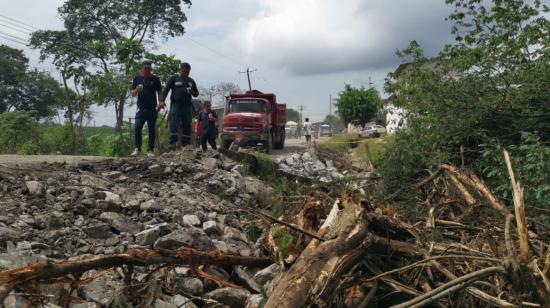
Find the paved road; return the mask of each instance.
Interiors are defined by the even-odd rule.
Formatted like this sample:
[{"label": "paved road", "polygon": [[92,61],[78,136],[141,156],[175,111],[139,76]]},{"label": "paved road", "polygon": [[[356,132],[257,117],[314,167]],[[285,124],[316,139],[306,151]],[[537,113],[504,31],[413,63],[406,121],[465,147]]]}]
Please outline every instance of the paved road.
[{"label": "paved road", "polygon": [[[307,149],[306,145],[305,136],[300,139],[290,138],[285,140],[285,148],[281,150],[273,150],[271,156],[275,158],[282,156],[284,156],[290,153],[292,153],[299,152],[299,153],[303,152]],[[321,137],[318,139],[312,139],[317,142],[321,141],[325,141],[331,139],[328,137]]]},{"label": "paved road", "polygon": [[74,163],[84,161],[99,161],[104,160],[110,158],[95,156],[80,156],[58,155],[0,155],[0,165],[14,165],[18,164],[22,165],[46,163]]}]

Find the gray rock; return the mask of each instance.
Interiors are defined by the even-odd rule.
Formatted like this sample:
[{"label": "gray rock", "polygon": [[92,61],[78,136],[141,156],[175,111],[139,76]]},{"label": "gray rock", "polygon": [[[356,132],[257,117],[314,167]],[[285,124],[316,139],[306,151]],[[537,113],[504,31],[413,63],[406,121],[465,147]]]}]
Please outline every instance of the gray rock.
[{"label": "gray rock", "polygon": [[20,237],[17,235],[19,234],[18,232],[10,228],[0,226],[0,243],[4,243],[7,241],[13,241]]},{"label": "gray rock", "polygon": [[202,226],[203,230],[209,235],[222,235],[222,230],[221,228],[216,221],[211,221],[205,221]]},{"label": "gray rock", "polygon": [[100,191],[102,192],[98,192],[97,196],[103,200],[107,203],[113,205],[120,206],[122,203],[121,197],[119,195],[109,191]]},{"label": "gray rock", "polygon": [[21,295],[10,294],[4,301],[4,303],[3,307],[6,308],[17,308],[30,307],[30,304],[26,298],[25,298]]},{"label": "gray rock", "polygon": [[43,194],[45,190],[44,187],[44,186],[41,182],[37,181],[26,181],[25,183],[30,195],[39,196]]},{"label": "gray rock", "polygon": [[198,226],[202,223],[197,215],[185,215],[182,217],[182,221],[184,225],[194,226]]},{"label": "gray rock", "polygon": [[103,172],[100,174],[104,177],[106,177],[113,180],[116,179],[121,176],[122,173],[119,171],[112,171],[108,172]]},{"label": "gray rock", "polygon": [[140,204],[140,210],[145,211],[161,211],[162,209],[162,208],[154,199],[150,199],[150,200],[144,202]]},{"label": "gray rock", "polygon": [[276,276],[279,270],[279,268],[277,264],[273,264],[259,271],[253,276],[256,281],[257,282],[261,285],[263,285],[269,281],[274,279]]},{"label": "gray rock", "polygon": [[127,219],[124,215],[114,212],[105,212],[100,215],[100,219],[110,225],[111,227],[120,232],[125,232],[133,234],[139,232],[139,226],[133,222]]},{"label": "gray rock", "polygon": [[113,237],[113,233],[110,230],[110,226],[104,223],[100,223],[92,226],[85,227],[83,230],[88,236],[89,238],[104,239],[108,238]]},{"label": "gray rock", "polygon": [[148,229],[135,234],[135,240],[136,244],[143,246],[147,246],[151,245],[159,238],[160,234],[160,229],[158,228],[151,228],[153,229]]},{"label": "gray rock", "polygon": [[86,302],[84,303],[71,303],[69,306],[69,308],[97,308],[97,304],[93,302]]},{"label": "gray rock", "polygon": [[224,288],[220,288],[205,294],[205,298],[212,299],[222,303],[231,307],[244,307],[248,298],[248,293],[240,289],[230,288],[229,286]]},{"label": "gray rock", "polygon": [[206,235],[202,229],[191,227],[180,230],[177,230],[158,239],[154,246],[157,247],[173,250],[177,249],[181,247],[192,247],[197,249],[206,251],[214,248],[213,244],[209,237]]},{"label": "gray rock", "polygon": [[200,279],[193,277],[186,277],[181,279],[180,279],[177,284],[178,287],[184,292],[194,295],[199,295],[203,293],[203,289],[204,287],[202,282]]},{"label": "gray rock", "polygon": [[264,300],[264,296],[261,294],[252,294],[248,297],[245,308],[260,308],[262,303]]},{"label": "gray rock", "polygon": [[177,308],[179,307],[175,304],[170,302],[168,302],[158,299],[155,300],[154,308]]},{"label": "gray rock", "polygon": [[261,293],[261,288],[243,268],[239,266],[235,266],[232,275],[233,280],[239,284],[243,286],[248,290],[252,292],[257,294]]},{"label": "gray rock", "polygon": [[220,241],[213,239],[212,241],[216,249],[224,253],[226,253],[230,250],[229,249],[227,245],[224,241]]},{"label": "gray rock", "polygon": [[232,239],[245,242],[246,244],[247,240],[246,237],[242,232],[237,229],[232,227],[226,226],[224,230],[224,236],[223,234],[224,239]]},{"label": "gray rock", "polygon": [[202,163],[203,163],[205,167],[212,170],[217,168],[218,166],[218,160],[215,158],[204,158],[203,160],[202,158]]},{"label": "gray rock", "polygon": [[140,201],[136,199],[132,199],[125,203],[124,207],[132,210],[139,210],[140,208]]},{"label": "gray rock", "polygon": [[182,308],[197,308],[197,306],[191,301],[187,298],[179,294],[174,296],[171,299],[171,303],[175,304],[177,307]]}]

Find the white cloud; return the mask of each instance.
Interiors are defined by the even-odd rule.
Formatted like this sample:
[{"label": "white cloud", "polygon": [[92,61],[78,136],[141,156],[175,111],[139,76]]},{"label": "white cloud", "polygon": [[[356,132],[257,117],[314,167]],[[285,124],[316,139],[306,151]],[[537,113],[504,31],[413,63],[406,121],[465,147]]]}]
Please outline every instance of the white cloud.
[{"label": "white cloud", "polygon": [[353,0],[339,1],[331,0],[259,0],[260,9],[253,18],[242,24],[234,35],[234,39],[243,41],[242,48],[247,55],[278,67],[282,67],[295,74],[312,74],[351,70],[378,69],[396,63],[395,49],[405,47],[410,39],[428,42],[427,49],[439,47],[448,39],[448,28],[443,20],[449,10],[441,0],[412,1],[408,0],[381,1]]}]

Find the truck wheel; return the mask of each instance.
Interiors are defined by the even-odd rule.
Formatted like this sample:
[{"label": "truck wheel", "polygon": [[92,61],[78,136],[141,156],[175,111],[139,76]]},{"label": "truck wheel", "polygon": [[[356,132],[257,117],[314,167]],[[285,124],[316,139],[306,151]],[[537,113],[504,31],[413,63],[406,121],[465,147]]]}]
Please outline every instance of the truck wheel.
[{"label": "truck wheel", "polygon": [[233,141],[234,140],[222,140],[222,144],[221,145],[222,149],[227,150],[229,149]]},{"label": "truck wheel", "polygon": [[273,144],[273,136],[270,134],[269,133],[266,141],[265,141],[263,145],[266,152],[266,153],[270,153],[272,152]]}]

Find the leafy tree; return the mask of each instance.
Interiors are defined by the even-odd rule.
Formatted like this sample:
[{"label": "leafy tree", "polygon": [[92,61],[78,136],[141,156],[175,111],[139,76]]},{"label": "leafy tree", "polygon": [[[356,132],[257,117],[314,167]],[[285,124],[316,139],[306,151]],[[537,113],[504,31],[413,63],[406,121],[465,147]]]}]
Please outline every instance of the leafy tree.
[{"label": "leafy tree", "polygon": [[[62,57],[73,57],[89,66],[97,68],[90,80],[93,100],[100,105],[114,105],[115,109],[118,129],[122,128],[124,117],[124,109],[128,96],[128,86],[130,78],[137,70],[136,61],[142,57],[146,46],[152,45],[155,38],[161,38],[165,39],[184,34],[184,28],[182,24],[186,21],[186,17],[182,10],[182,4],[191,5],[190,0],[177,1],[171,0],[146,0],[140,1],[108,0],[68,0],[58,9],[59,15],[63,20],[65,29],[61,31],[37,31],[31,35],[31,46],[41,49],[45,57],[56,53]],[[60,45],[66,52],[62,53],[51,52]]]},{"label": "leafy tree", "polygon": [[357,121],[362,125],[366,124],[371,119],[376,116],[378,111],[382,106],[382,101],[378,92],[375,88],[371,88],[367,89],[363,87],[359,88],[355,88],[350,85],[346,85],[344,90],[340,92],[336,102],[337,113],[346,124],[352,121]]},{"label": "leafy tree", "polygon": [[300,121],[300,113],[296,110],[291,108],[287,108],[286,111],[286,115],[287,121],[293,121],[299,123]]},{"label": "leafy tree", "polygon": [[0,114],[0,153],[16,153],[20,150],[22,146],[29,142],[38,143],[39,139],[39,135],[38,124],[35,120],[34,112],[22,111],[14,111]]},{"label": "leafy tree", "polygon": [[[432,167],[441,161],[461,162],[459,147],[464,146],[466,163],[490,179],[497,173],[494,168],[501,168],[504,173],[503,165],[495,165],[502,155],[501,148],[508,148],[514,155],[514,149],[531,149],[539,154],[550,140],[550,71],[548,64],[550,60],[550,22],[545,15],[550,11],[539,1],[495,0],[491,2],[474,0],[445,0],[456,8],[449,18],[453,23],[451,31],[455,36],[455,43],[447,45],[436,58],[430,59],[425,58],[419,45],[415,41],[399,54],[412,63],[397,76],[390,74],[385,85],[386,91],[390,93],[392,103],[407,110],[410,115],[410,130],[402,135],[398,135],[393,147],[389,147],[385,157],[393,160],[388,166],[410,167],[420,171]],[[517,166],[518,175],[523,183],[535,184],[525,188],[537,190],[537,194],[527,191],[525,196],[535,202],[549,197],[548,190],[539,189],[547,171],[535,175],[525,171],[544,169],[532,161],[534,157],[541,159],[542,155],[529,155],[531,161],[525,160]],[[413,147],[423,152],[422,157],[407,162],[400,158],[411,155],[401,155],[397,151],[410,151]],[[394,174],[408,174],[412,180],[420,174],[401,171]],[[493,189],[503,192],[501,185],[510,185],[502,183],[493,183]],[[527,155],[525,151],[516,150],[517,155]],[[541,179],[537,186],[531,179]]]},{"label": "leafy tree", "polygon": [[55,115],[60,101],[60,91],[59,84],[47,73],[36,70],[28,70],[28,59],[24,54],[22,50],[15,49],[4,45],[0,45],[0,112],[16,110],[24,110],[29,111],[34,110],[33,116],[37,118],[48,118]]}]

